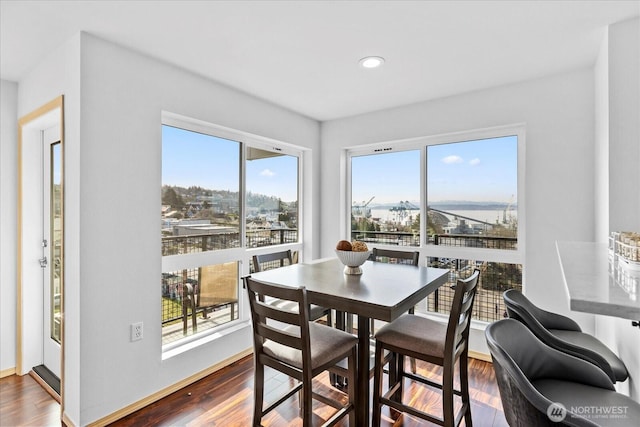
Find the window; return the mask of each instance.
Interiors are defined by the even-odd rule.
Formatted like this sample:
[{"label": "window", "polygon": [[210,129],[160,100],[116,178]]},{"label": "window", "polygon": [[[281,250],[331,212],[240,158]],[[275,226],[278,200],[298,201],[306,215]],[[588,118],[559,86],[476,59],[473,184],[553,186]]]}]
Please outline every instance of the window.
[{"label": "window", "polygon": [[[505,289],[522,287],[522,236],[523,176],[524,131],[520,126],[402,141],[348,151],[351,207],[351,240],[363,240],[371,247],[389,247],[408,246],[407,250],[421,250],[421,264],[451,269],[450,285],[454,285],[457,279],[468,277],[476,267],[481,270],[481,282],[474,312],[475,319],[489,322],[503,317],[504,311],[501,295]],[[415,308],[417,312],[447,314],[453,294],[446,285]]]},{"label": "window", "polygon": [[385,152],[381,154],[369,154],[351,157],[351,240],[360,240],[368,243],[407,246],[420,246],[420,149],[394,152]]},{"label": "window", "polygon": [[484,139],[427,146],[427,201],[428,211],[427,232],[429,244],[504,249],[513,250],[517,248],[517,136],[505,136],[504,137]]},{"label": "window", "polygon": [[162,256],[161,297],[163,351],[191,340],[193,336],[231,324],[243,318],[239,295],[240,276],[249,272],[252,251],[275,245],[282,245],[291,250],[300,250],[298,191],[300,176],[299,160],[301,152],[289,146],[252,135],[164,113],[162,129],[162,161],[161,252]]},{"label": "window", "polygon": [[246,200],[246,224],[247,246],[252,248],[287,243],[293,243],[298,241],[298,157],[254,148],[250,148],[247,155],[246,170],[247,193]]},{"label": "window", "polygon": [[163,255],[173,255],[226,249],[240,246],[240,191],[240,143],[235,141],[164,125],[162,136],[163,153],[162,166],[162,217]]}]

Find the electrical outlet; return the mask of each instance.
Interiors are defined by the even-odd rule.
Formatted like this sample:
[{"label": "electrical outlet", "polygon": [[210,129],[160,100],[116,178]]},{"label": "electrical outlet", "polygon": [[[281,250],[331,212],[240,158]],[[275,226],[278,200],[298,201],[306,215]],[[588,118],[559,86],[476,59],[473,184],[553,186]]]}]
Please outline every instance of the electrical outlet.
[{"label": "electrical outlet", "polygon": [[140,340],[143,338],[143,322],[138,322],[136,323],[132,323],[130,333],[131,331],[131,338],[130,336],[131,341],[135,341]]}]

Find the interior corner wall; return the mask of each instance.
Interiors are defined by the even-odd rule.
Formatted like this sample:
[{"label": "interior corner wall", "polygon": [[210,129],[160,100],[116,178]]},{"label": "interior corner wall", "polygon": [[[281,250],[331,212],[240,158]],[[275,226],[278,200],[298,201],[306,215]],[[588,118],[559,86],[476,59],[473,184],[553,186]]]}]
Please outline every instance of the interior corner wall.
[{"label": "interior corner wall", "polygon": [[609,89],[609,190],[610,194],[609,217],[610,231],[633,231],[640,232],[640,80],[640,19],[636,18],[609,26],[608,77]]},{"label": "interior corner wall", "polygon": [[594,94],[595,98],[594,125],[595,150],[594,157],[594,194],[595,234],[593,239],[597,242],[604,243],[608,242],[609,228],[609,98],[608,71],[609,67],[608,60],[608,32],[605,32],[597,59],[594,68]]},{"label": "interior corner wall", "polygon": [[[298,145],[309,150],[312,166],[318,171],[319,126],[318,122],[176,67],[150,58],[87,34],[83,34],[81,46],[81,117],[82,143],[77,180],[81,183],[79,204],[75,208],[79,213],[81,257],[79,332],[80,353],[81,425],[91,423],[215,365],[251,347],[252,343],[247,313],[240,330],[164,360],[161,350],[160,276],[162,265],[158,216],[161,203],[161,118],[164,111]],[[129,341],[129,327],[132,322],[144,322],[144,339],[134,342]]]},{"label": "interior corner wall", "polygon": [[[570,315],[577,320],[589,331],[594,327],[592,318],[570,311],[555,247],[556,240],[594,240],[593,192],[594,138],[593,134],[594,106],[593,69],[582,69],[545,78],[343,119],[322,123],[322,154],[321,225],[322,232],[321,255],[330,256],[336,241],[344,237],[340,235],[343,212],[338,196],[344,183],[335,171],[335,166],[341,161],[345,148],[366,144],[457,132],[520,123],[526,123],[526,239],[524,284],[528,295],[535,303],[549,310]],[[471,345],[484,346],[484,338],[476,335]]]},{"label": "interior corner wall", "polygon": [[[62,45],[48,53],[35,68],[30,71],[18,84],[18,118],[23,117],[59,96],[64,95],[65,132],[64,151],[64,187],[65,224],[64,229],[65,258],[64,281],[65,290],[64,303],[64,408],[65,416],[76,425],[80,425],[80,357],[81,349],[79,335],[80,323],[79,314],[80,282],[79,278],[81,269],[80,263],[79,228],[79,183],[80,119],[80,36],[76,35]],[[15,304],[15,298],[10,303]],[[29,161],[28,157],[23,162]],[[17,182],[12,184],[17,187]]]},{"label": "interior corner wall", "polygon": [[[596,100],[596,189],[605,183],[606,187],[601,193],[609,195],[595,201],[597,241],[605,241],[610,231],[640,231],[640,77],[640,19],[636,18],[609,26],[595,69]],[[628,394],[636,400],[640,400],[640,351],[637,343],[640,331],[631,325],[631,320],[604,316],[595,316],[596,336],[606,344],[624,360],[631,377],[626,382],[615,384],[618,390]]]},{"label": "interior corner wall", "polygon": [[0,340],[2,344],[0,348],[0,372],[16,368],[16,265],[17,261],[16,252],[17,238],[16,229],[17,207],[17,102],[18,85],[14,82],[2,80],[0,88]]}]

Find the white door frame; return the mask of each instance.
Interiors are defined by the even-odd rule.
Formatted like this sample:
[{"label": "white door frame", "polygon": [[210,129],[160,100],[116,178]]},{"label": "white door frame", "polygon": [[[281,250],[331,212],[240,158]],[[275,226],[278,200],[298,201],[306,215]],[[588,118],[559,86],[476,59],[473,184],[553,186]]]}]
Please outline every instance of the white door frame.
[{"label": "white door frame", "polygon": [[[33,366],[42,365],[43,355],[43,304],[42,271],[38,260],[42,257],[42,194],[41,163],[42,131],[58,125],[60,130],[60,142],[62,149],[62,170],[64,171],[64,121],[63,97],[62,95],[18,120],[18,166],[17,245],[17,319],[16,342],[16,374],[21,375],[27,374]],[[61,414],[63,410],[64,372],[64,266],[62,272],[62,285],[61,366],[60,374],[61,386]],[[64,205],[64,172],[62,176],[62,199]],[[64,248],[61,255],[64,264]],[[62,234],[64,243],[64,224]]]}]

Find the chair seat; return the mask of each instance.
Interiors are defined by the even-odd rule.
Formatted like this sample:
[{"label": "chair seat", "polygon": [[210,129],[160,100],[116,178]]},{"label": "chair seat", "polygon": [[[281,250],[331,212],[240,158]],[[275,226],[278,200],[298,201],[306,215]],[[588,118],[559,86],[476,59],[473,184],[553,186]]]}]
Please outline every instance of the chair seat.
[{"label": "chair seat", "polygon": [[625,381],[629,375],[626,367],[619,357],[614,353],[603,343],[591,335],[582,332],[565,330],[549,329],[549,332],[558,338],[577,346],[583,347],[591,350],[601,355],[610,365],[617,381]]},{"label": "chair seat", "polygon": [[[311,322],[309,325],[309,333],[311,348],[311,365],[313,370],[323,366],[332,361],[336,354],[345,354],[358,341],[358,337],[343,331],[320,324]],[[270,356],[281,360],[297,368],[302,369],[302,353],[290,347],[271,341],[264,342],[264,353]],[[289,326],[283,330],[293,333],[299,333],[297,328],[293,326]]]},{"label": "chair seat", "polygon": [[404,349],[404,350],[440,358],[444,358],[444,348],[446,340],[447,324],[442,323],[416,315],[404,314],[394,321],[382,327],[375,335],[376,340],[388,345]]},{"label": "chair seat", "polygon": [[546,378],[532,381],[532,385],[544,396],[553,402],[560,403],[569,411],[573,412],[599,425],[606,426],[637,426],[640,419],[640,403],[636,402],[627,396],[612,390],[605,389],[575,382]]}]

